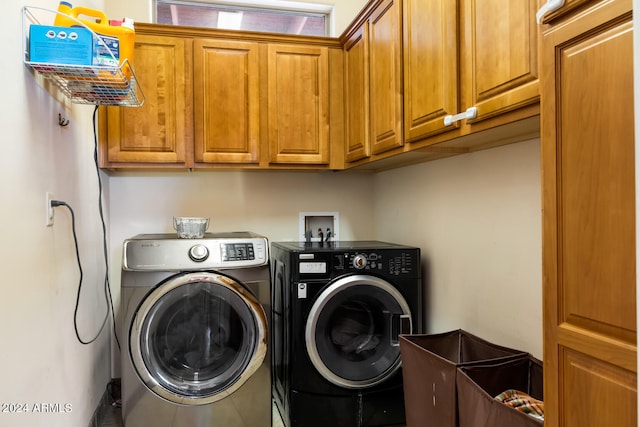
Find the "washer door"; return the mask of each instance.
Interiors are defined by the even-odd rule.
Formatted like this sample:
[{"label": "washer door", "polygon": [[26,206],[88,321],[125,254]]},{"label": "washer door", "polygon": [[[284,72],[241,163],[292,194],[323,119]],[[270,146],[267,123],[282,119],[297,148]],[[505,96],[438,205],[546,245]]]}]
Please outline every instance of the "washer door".
[{"label": "washer door", "polygon": [[400,367],[399,333],[411,333],[411,314],[408,304],[396,288],[384,280],[377,277],[365,275],[355,275],[342,278],[332,283],[322,291],[312,306],[307,320],[305,332],[307,351],[314,366],[324,378],[336,385],[354,389],[371,387],[390,377]]},{"label": "washer door", "polygon": [[262,364],[267,351],[267,318],[259,301],[237,281],[220,274],[200,272],[174,276],[157,287],[144,299],[133,318],[129,335],[131,356],[135,370],[148,388],[162,398],[175,403],[191,405],[207,404],[225,398],[243,385]]}]

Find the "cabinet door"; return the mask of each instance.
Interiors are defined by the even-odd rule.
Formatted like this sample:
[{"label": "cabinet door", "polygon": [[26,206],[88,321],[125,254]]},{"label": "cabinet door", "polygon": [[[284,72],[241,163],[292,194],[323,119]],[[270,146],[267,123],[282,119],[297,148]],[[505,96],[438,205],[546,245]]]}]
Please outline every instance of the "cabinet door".
[{"label": "cabinet door", "polygon": [[403,145],[402,125],[403,121],[402,104],[403,95],[402,82],[402,49],[401,4],[400,0],[385,0],[375,10],[369,20],[369,38],[370,48],[369,53],[370,103],[370,130],[371,152],[376,155]]},{"label": "cabinet door", "polygon": [[194,155],[196,162],[234,163],[257,163],[260,132],[259,113],[259,43],[223,40],[196,39],[194,43],[194,101],[195,146]]},{"label": "cabinet door", "polygon": [[368,22],[365,22],[352,36],[345,44],[345,79],[344,89],[345,97],[346,121],[345,125],[346,129],[345,158],[346,162],[352,162],[366,158],[370,156],[369,141],[369,112],[368,51],[369,47],[368,38]]},{"label": "cabinet door", "polygon": [[404,142],[402,134],[402,31],[401,18],[402,10],[400,0],[385,0],[376,9],[369,19],[369,44],[370,112],[369,124],[371,129],[370,133],[371,149],[372,154],[379,154],[397,147],[402,147]]},{"label": "cabinet door", "polygon": [[134,61],[135,72],[145,96],[145,103],[138,108],[107,107],[106,122],[101,124],[107,127],[104,137],[101,163],[102,167],[120,167],[127,163],[154,163],[154,166],[171,165],[185,166],[192,146],[191,75],[191,40],[183,38],[136,34]]},{"label": "cabinet door", "polygon": [[405,141],[412,141],[424,138],[450,129],[444,126],[444,116],[454,115],[459,112],[459,77],[458,56],[459,48],[457,0],[435,0],[426,2],[422,0],[404,0],[404,123]]},{"label": "cabinet door", "polygon": [[328,48],[322,47],[275,44],[270,44],[268,48],[268,112],[270,159],[271,163],[306,164],[327,164],[329,160],[329,85]]},{"label": "cabinet door", "polygon": [[637,426],[637,378],[635,172],[633,74],[633,30],[631,0],[613,0],[600,2],[593,8],[569,18],[560,25],[546,29],[541,38],[542,102],[543,238],[544,376],[545,426],[552,427],[614,426],[619,427]]},{"label": "cabinet door", "polygon": [[538,102],[539,98],[538,59],[538,30],[535,16],[539,0],[463,0],[461,4],[461,29],[463,38],[461,49],[461,88],[465,101],[463,110],[474,106],[478,108],[476,121],[495,116]]}]

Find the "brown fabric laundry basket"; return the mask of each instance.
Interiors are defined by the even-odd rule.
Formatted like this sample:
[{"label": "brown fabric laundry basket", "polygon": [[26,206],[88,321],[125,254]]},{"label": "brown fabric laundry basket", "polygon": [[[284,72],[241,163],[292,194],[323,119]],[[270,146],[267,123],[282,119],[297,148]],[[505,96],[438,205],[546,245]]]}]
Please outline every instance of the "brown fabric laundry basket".
[{"label": "brown fabric laundry basket", "polygon": [[524,358],[488,365],[477,365],[460,367],[457,371],[457,384],[459,427],[543,427],[543,421],[515,409],[495,399],[496,396],[510,389],[515,389],[541,401],[543,400],[543,370],[541,362],[530,355]]},{"label": "brown fabric laundry basket", "polygon": [[496,362],[525,357],[528,353],[494,344],[473,335],[463,330],[455,330],[450,332],[428,335],[401,335],[399,340],[401,353],[407,427],[457,427],[456,371],[458,367],[478,363]]}]

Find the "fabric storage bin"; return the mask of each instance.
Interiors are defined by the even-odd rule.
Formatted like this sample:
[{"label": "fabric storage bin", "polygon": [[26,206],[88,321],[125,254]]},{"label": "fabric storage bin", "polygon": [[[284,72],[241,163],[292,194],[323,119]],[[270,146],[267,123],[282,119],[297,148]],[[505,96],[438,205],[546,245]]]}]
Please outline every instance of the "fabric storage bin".
[{"label": "fabric storage bin", "polygon": [[407,427],[457,427],[456,371],[458,367],[476,363],[496,362],[525,357],[528,353],[494,344],[473,335],[462,329],[438,334],[426,335],[401,335],[399,340],[401,353]]},{"label": "fabric storage bin", "polygon": [[[541,362],[530,355],[522,358],[489,365],[476,365],[459,367],[457,371],[457,384],[459,427],[543,427],[543,421],[497,400],[497,396],[509,390],[517,390],[539,401],[543,401],[543,370]],[[525,401],[517,400],[521,408],[528,410],[532,408]],[[534,409],[542,409],[539,405],[533,404]]]}]

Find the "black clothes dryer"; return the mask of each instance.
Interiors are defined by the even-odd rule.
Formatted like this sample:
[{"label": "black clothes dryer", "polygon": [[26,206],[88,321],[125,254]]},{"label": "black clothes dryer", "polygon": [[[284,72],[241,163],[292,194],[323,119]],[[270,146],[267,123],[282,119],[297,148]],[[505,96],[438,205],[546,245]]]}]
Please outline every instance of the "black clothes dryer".
[{"label": "black clothes dryer", "polygon": [[334,242],[281,242],[272,244],[272,390],[274,400],[286,427],[363,427],[405,424],[404,402],[398,334],[422,333],[422,286],[419,248],[375,241],[338,241]]}]

